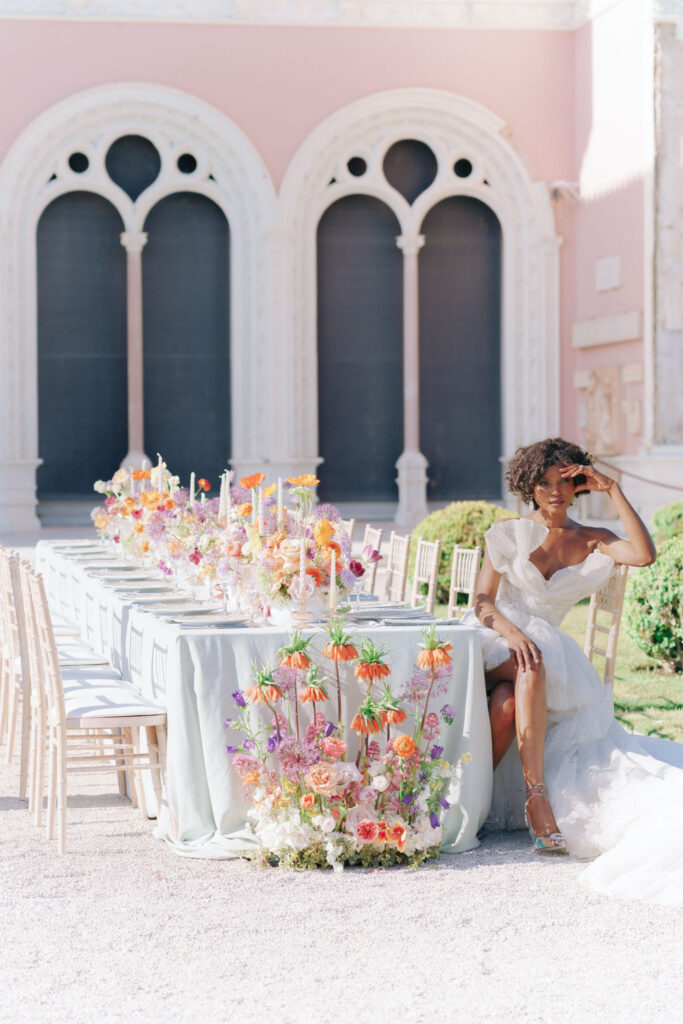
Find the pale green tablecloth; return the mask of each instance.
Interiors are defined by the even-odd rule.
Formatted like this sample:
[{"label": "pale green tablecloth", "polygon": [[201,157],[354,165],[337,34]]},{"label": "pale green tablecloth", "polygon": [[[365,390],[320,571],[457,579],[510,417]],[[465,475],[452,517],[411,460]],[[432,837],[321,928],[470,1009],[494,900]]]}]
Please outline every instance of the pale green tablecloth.
[{"label": "pale green tablecloth", "polygon": [[[47,542],[38,543],[35,566],[44,575],[52,609],[78,623],[84,637],[146,695],[166,703],[168,720],[167,806],[160,808],[156,834],[166,839],[176,852],[188,856],[229,858],[253,842],[243,832],[247,816],[239,780],[232,769],[225,744],[239,745],[241,735],[223,726],[224,721],[237,715],[231,693],[250,684],[252,662],[277,664],[276,653],[286,640],[287,632],[276,628],[184,629],[144,610],[94,577],[82,566]],[[444,757],[453,762],[468,751],[473,761],[463,771],[460,802],[444,814],[444,849],[460,853],[477,846],[476,833],[486,817],[490,802],[492,778],[490,736],[479,638],[475,630],[453,625],[439,627],[439,635],[453,644],[454,669],[448,692],[431,703],[435,711],[448,702],[457,710],[454,725],[444,729],[438,742],[444,747]],[[392,689],[398,695],[414,669],[421,628],[416,625],[353,627],[388,650]],[[346,665],[343,669],[343,719],[348,724],[362,698],[363,690]],[[319,654],[326,638],[319,631],[312,647]],[[304,721],[310,720],[310,708],[302,711]]]}]

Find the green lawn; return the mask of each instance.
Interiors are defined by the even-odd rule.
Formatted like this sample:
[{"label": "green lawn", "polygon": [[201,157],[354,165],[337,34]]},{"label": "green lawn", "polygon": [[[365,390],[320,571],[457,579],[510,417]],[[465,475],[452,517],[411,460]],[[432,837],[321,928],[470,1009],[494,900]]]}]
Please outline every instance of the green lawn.
[{"label": "green lawn", "polygon": [[[663,674],[652,659],[648,658],[627,636],[622,621],[622,626],[619,639],[614,688],[616,716],[623,725],[632,731],[683,742],[683,676]],[[583,646],[588,612],[588,599],[573,608],[563,621],[562,627]],[[596,668],[602,673],[602,659],[596,659]]]},{"label": "green lawn", "polygon": [[[614,689],[616,718],[630,731],[657,736],[683,743],[683,676],[663,674],[652,659],[648,658],[627,636],[622,622],[619,640]],[[562,628],[567,632],[583,647],[589,604],[588,598],[572,609],[563,621]],[[599,673],[603,671],[603,659],[596,658],[594,664]],[[446,614],[446,608],[439,606],[437,614],[442,616]]]}]

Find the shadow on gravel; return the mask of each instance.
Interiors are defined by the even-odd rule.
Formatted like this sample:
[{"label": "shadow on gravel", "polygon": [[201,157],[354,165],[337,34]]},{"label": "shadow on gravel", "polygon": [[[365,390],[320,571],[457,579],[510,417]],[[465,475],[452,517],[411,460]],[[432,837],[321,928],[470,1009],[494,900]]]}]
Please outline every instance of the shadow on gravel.
[{"label": "shadow on gravel", "polygon": [[26,810],[28,806],[28,800],[11,797],[0,797],[0,811],[11,810]]}]

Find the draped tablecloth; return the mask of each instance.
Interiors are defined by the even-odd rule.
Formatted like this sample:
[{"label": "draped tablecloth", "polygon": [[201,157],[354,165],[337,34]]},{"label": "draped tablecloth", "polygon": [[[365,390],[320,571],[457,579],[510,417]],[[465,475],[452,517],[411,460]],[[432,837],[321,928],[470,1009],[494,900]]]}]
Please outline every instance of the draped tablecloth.
[{"label": "draped tablecloth", "polygon": [[[224,727],[224,720],[235,717],[236,710],[231,693],[250,684],[252,663],[277,665],[277,651],[287,642],[287,631],[276,627],[187,628],[169,622],[120,591],[122,584],[108,585],[90,573],[84,565],[44,540],[36,548],[35,568],[43,574],[52,611],[77,623],[85,640],[144,694],[166,704],[168,723],[167,806],[160,808],[155,834],[164,839],[181,855],[229,859],[254,842],[244,833],[247,807],[242,798],[241,784],[231,766],[226,744],[239,745],[242,735]],[[490,805],[492,780],[490,735],[479,637],[476,631],[459,625],[439,626],[438,635],[453,645],[453,672],[447,691],[429,705],[435,711],[448,702],[457,712],[453,725],[444,728],[438,742],[444,749],[444,757],[453,763],[467,751],[473,760],[463,769],[460,800],[445,813],[443,847],[445,852],[463,852],[478,846],[476,836]],[[349,624],[350,630],[386,647],[393,693],[398,696],[413,672],[422,631],[418,624],[371,626]],[[350,667],[342,666],[342,718],[348,725],[364,694],[364,687],[353,677]],[[316,630],[312,650],[319,656],[327,634]],[[353,753],[353,734],[346,732]]]}]

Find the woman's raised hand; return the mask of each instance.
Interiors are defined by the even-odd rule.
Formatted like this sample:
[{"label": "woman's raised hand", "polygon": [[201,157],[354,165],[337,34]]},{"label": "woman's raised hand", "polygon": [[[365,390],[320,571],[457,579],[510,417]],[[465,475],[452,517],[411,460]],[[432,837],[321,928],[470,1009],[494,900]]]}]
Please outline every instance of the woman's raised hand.
[{"label": "woman's raised hand", "polygon": [[570,464],[559,469],[560,475],[564,478],[574,478],[580,475],[585,476],[586,480],[578,486],[591,491],[606,492],[616,484],[614,480],[606,475],[597,471],[592,465]]}]

